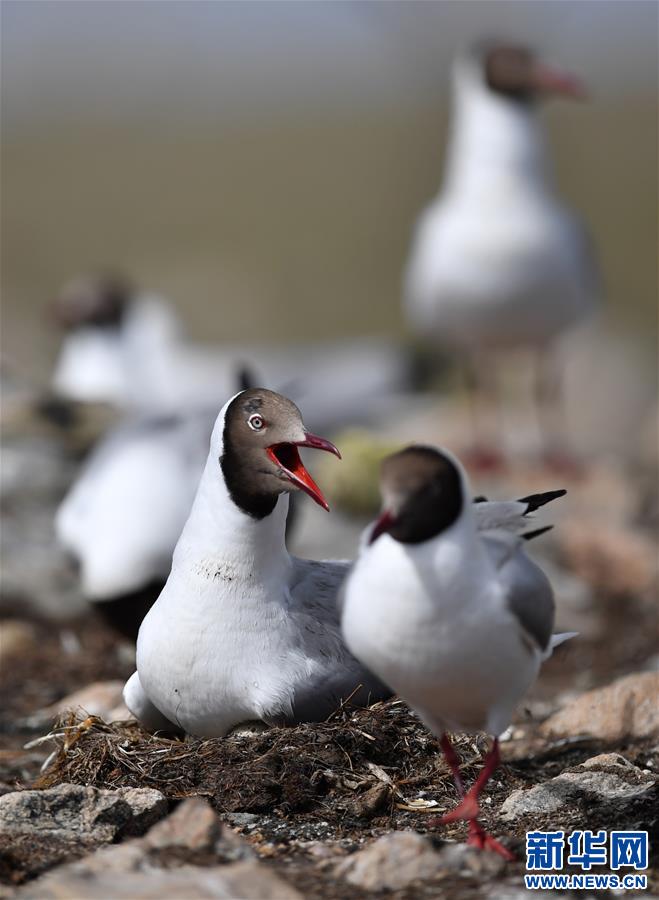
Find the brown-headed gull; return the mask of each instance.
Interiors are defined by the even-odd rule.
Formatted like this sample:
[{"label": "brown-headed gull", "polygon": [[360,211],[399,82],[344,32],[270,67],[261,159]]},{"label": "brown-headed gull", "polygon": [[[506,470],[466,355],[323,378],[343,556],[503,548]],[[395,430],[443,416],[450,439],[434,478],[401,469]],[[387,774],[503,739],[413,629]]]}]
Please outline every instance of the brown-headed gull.
[{"label": "brown-headed gull", "polygon": [[137,645],[137,671],[129,680],[123,693],[129,708],[147,728],[178,728],[198,736],[223,736],[239,723],[252,720],[269,722],[322,720],[348,698],[362,703],[391,693],[350,654],[342,641],[336,598],[348,564],[297,559],[287,553],[284,536],[289,491],[303,491],[327,510],[326,500],[302,462],[298,448],[305,447],[338,453],[334,445],[306,430],[300,411],[289,399],[266,389],[250,389],[234,396],[220,412],[212,434],[207,462],[189,517],[175,549],[171,572],[163,591],[141,625]]},{"label": "brown-headed gull", "polygon": [[[573,212],[562,202],[553,185],[543,131],[538,114],[539,101],[547,96],[580,97],[583,91],[575,79],[540,62],[528,48],[485,43],[458,57],[453,68],[453,110],[444,179],[438,196],[423,212],[417,224],[405,275],[405,309],[409,322],[422,336],[460,352],[473,389],[495,394],[490,355],[500,358],[511,348],[529,348],[536,361],[536,398],[550,453],[552,436],[558,427],[560,375],[554,350],[555,339],[594,308],[599,292],[597,271],[587,233]],[[497,464],[500,455],[486,442],[475,443],[474,463]]]},{"label": "brown-headed gull", "polygon": [[[439,740],[461,796],[460,805],[442,820],[467,819],[470,824],[470,843],[510,856],[509,851],[483,831],[477,820],[479,794],[499,763],[498,736],[508,727],[515,707],[536,678],[541,664],[555,645],[571,635],[553,635],[554,603],[551,585],[541,569],[524,552],[525,523],[529,512],[565,492],[549,492],[509,503],[473,503],[468,480],[460,463],[446,451],[426,446],[412,446],[384,460],[381,473],[382,515],[366,530],[362,549],[342,591],[342,629],[347,646],[357,658],[405,699]],[[486,732],[494,736],[493,746],[474,785],[465,793],[456,755],[447,732]]]},{"label": "brown-headed gull", "polygon": [[392,340],[377,337],[284,346],[194,343],[187,338],[173,306],[158,294],[137,289],[126,278],[104,272],[78,276],[63,288],[53,304],[53,315],[65,332],[51,385],[62,398],[83,402],[105,402],[133,414],[148,415],[177,414],[198,409],[217,408],[217,396],[228,396],[239,386],[246,388],[262,381],[308,408],[311,427],[323,430],[363,421],[386,413],[410,387],[415,373],[406,352]]}]

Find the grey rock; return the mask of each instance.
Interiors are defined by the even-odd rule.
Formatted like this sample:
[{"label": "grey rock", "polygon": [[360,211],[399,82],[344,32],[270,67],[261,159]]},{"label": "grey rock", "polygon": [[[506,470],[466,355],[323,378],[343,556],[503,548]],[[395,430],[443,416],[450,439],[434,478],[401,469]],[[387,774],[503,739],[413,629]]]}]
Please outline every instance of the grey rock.
[{"label": "grey rock", "polygon": [[131,815],[128,821],[121,831],[121,837],[139,835],[144,833],[167,814],[168,806],[167,800],[162,793],[155,789],[123,787],[112,793],[130,806]]},{"label": "grey rock", "polygon": [[185,865],[176,869],[129,872],[107,871],[92,878],[67,868],[58,870],[19,890],[15,896],[29,900],[70,900],[83,897],[87,900],[168,900],[203,900],[209,898],[263,900],[302,900],[302,896],[291,886],[258,862],[246,861],[223,866],[203,867]]},{"label": "grey rock", "polygon": [[441,855],[434,848],[427,838],[413,831],[401,831],[388,834],[378,839],[364,849],[353,854],[338,864],[335,869],[335,874],[346,879],[353,886],[368,890],[401,890],[416,881],[432,878],[444,868]]},{"label": "grey rock", "polygon": [[19,890],[17,896],[47,900],[51,898],[97,900],[139,898],[191,898],[272,898],[284,900],[302,900],[297,892],[256,860],[256,855],[250,846],[222,823],[207,803],[198,797],[183,801],[170,816],[153,826],[146,835],[119,844],[101,847],[78,861],[63,865]]},{"label": "grey rock", "polygon": [[464,844],[452,843],[446,843],[439,852],[439,857],[443,868],[448,871],[457,872],[489,878],[498,875],[506,866],[505,860],[495,853],[482,851]]},{"label": "grey rock", "polygon": [[56,864],[79,857],[95,847],[127,835],[138,834],[167,813],[167,801],[159,791],[148,789],[126,789],[111,791],[70,784],[63,784],[47,790],[14,791],[0,797],[0,850],[4,855],[9,866],[25,876],[38,874]]},{"label": "grey rock", "polygon": [[[522,816],[555,813],[569,805],[585,800],[624,804],[640,798],[649,797],[655,788],[656,779],[633,766],[626,767],[618,765],[625,775],[610,771],[602,771],[599,767],[603,765],[600,756],[588,761],[592,765],[580,767],[577,772],[566,772],[545,783],[526,790],[514,790],[503,804],[500,811],[501,818],[507,821],[512,821]],[[605,754],[606,758],[618,754]]]},{"label": "grey rock", "polygon": [[213,853],[216,859],[226,862],[255,858],[255,854],[251,847],[232,830],[223,824],[207,802],[199,798],[191,798],[182,802],[172,814],[152,828],[144,838],[142,842],[147,851],[181,849],[193,852],[206,852]]},{"label": "grey rock", "polygon": [[[234,832],[225,826],[206,802],[198,798],[191,798],[182,802],[171,815],[154,825],[145,835],[116,844],[101,846],[82,858],[60,866],[53,875],[56,884],[73,884],[85,880],[94,885],[98,879],[104,886],[108,873],[141,873],[193,863],[206,866],[257,859],[254,850]],[[145,824],[149,806],[136,797],[143,791],[133,789],[123,789],[123,799],[138,814],[141,805],[146,807],[141,819],[139,815],[135,818]],[[50,874],[41,878],[47,886],[52,883]],[[122,838],[129,832],[125,827],[121,834]]]},{"label": "grey rock", "polygon": [[257,814],[245,812],[231,812],[225,814],[226,821],[230,824],[237,827],[244,827],[250,825],[254,825],[258,823],[262,817]]}]

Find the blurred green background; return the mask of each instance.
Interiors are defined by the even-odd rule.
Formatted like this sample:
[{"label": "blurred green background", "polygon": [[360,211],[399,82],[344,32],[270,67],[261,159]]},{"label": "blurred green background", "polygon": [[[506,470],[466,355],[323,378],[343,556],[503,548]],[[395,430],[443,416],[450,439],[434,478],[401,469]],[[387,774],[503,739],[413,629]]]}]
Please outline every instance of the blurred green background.
[{"label": "blurred green background", "polygon": [[401,274],[415,218],[439,186],[448,116],[450,59],[459,46],[488,34],[527,42],[583,78],[590,91],[589,103],[548,105],[544,114],[562,195],[582,214],[593,233],[604,275],[607,321],[638,341],[639,352],[655,352],[657,282],[657,4],[653,2],[432,2],[426,3],[40,2],[3,1],[2,6],[2,340],[5,357],[22,371],[44,377],[50,369],[58,341],[44,310],[55,290],[73,274],[97,264],[113,264],[175,301],[192,335],[201,339],[265,341],[369,333],[404,334],[400,305]]}]

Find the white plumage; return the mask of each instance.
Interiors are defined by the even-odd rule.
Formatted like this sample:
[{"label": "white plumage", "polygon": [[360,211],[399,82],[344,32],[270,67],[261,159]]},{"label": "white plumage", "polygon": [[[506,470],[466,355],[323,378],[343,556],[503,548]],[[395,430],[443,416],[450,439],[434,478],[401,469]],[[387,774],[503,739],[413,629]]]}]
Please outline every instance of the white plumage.
[{"label": "white plumage", "polygon": [[416,228],[405,277],[406,313],[413,327],[443,343],[465,349],[522,344],[542,347],[591,310],[598,293],[596,272],[585,230],[572,212],[562,203],[553,186],[541,125],[535,104],[516,101],[491,89],[485,82],[482,56],[471,52],[456,60],[453,76],[453,117],[444,181],[439,195],[422,214]]},{"label": "white plumage", "polygon": [[209,456],[189,518],[176,547],[171,573],[163,591],[141,625],[137,647],[137,671],[125,688],[127,706],[149,727],[162,727],[163,718],[192,734],[219,737],[244,720],[313,720],[325,718],[361,685],[359,700],[386,695],[387,690],[350,655],[341,638],[336,596],[348,564],[302,560],[289,556],[284,538],[288,496],[279,496],[272,512],[261,519],[250,516],[233,502],[221,469],[225,415],[231,401],[221,411],[212,435]]}]

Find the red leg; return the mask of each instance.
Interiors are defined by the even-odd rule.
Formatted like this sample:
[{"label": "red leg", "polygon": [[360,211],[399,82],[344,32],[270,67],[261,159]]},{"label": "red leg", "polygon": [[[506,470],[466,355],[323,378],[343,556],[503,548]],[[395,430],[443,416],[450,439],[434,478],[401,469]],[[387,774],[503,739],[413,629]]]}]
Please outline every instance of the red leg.
[{"label": "red leg", "polygon": [[447,763],[451,771],[456,788],[461,798],[464,797],[465,791],[461,773],[459,768],[460,762],[453,746],[447,734],[443,733],[439,742]]},{"label": "red leg", "polygon": [[443,734],[440,740],[440,745],[452,773],[458,792],[463,799],[456,809],[442,817],[428,822],[429,827],[462,819],[468,821],[469,825],[468,845],[496,853],[509,861],[515,860],[515,855],[494,838],[487,833],[477,820],[479,812],[479,796],[488,781],[498,767],[500,760],[498,739],[495,738],[491,749],[484,761],[483,767],[477,779],[469,791],[465,793],[457,755],[447,735]]},{"label": "red leg", "polygon": [[475,820],[479,813],[479,796],[488,781],[499,766],[500,759],[498,738],[495,738],[491,749],[484,760],[483,767],[477,779],[456,809],[443,816],[441,820],[444,824],[458,820]]},{"label": "red leg", "polygon": [[467,844],[476,847],[481,850],[488,850],[496,853],[509,861],[514,861],[516,858],[514,854],[494,838],[490,835],[486,833],[482,826],[475,820],[469,820],[469,834]]}]

